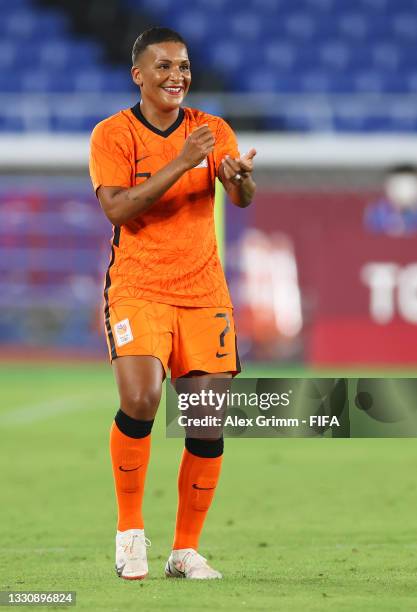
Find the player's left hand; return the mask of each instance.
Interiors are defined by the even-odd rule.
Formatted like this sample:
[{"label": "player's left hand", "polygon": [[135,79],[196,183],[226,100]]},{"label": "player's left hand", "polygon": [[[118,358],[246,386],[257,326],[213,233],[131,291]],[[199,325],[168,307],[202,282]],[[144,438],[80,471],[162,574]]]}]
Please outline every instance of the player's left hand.
[{"label": "player's left hand", "polygon": [[225,178],[233,183],[233,184],[238,185],[251,176],[253,169],[253,159],[257,152],[253,147],[245,154],[239,158],[234,159],[227,155],[222,161],[223,165],[223,170]]}]

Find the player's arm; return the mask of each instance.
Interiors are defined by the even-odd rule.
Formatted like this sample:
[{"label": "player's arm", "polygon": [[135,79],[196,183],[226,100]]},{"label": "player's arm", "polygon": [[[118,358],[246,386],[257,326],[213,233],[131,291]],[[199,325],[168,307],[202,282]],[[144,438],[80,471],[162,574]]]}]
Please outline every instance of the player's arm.
[{"label": "player's arm", "polygon": [[227,155],[222,161],[219,171],[219,177],[223,184],[232,202],[236,205],[243,208],[248,206],[251,203],[255,193],[256,185],[252,177],[253,167],[253,159],[256,154],[256,150],[252,148],[249,152],[239,158],[234,159]]},{"label": "player's arm", "polygon": [[150,208],[176,181],[180,179],[185,172],[197,165],[213,150],[215,139],[208,126],[204,124],[189,135],[179,156],[162,168],[152,176],[141,184],[128,188],[113,186],[100,186],[96,192],[104,212],[113,225],[119,226],[138,216]]}]

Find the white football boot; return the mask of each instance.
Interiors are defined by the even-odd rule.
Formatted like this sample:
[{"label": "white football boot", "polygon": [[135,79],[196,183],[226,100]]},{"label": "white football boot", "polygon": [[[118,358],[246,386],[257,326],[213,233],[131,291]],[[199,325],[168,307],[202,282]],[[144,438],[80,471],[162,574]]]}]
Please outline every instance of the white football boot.
[{"label": "white football boot", "polygon": [[117,531],[116,540],[116,560],[115,565],[118,576],[124,579],[131,580],[137,580],[144,579],[148,573],[148,568],[146,548],[151,545],[150,541],[146,538],[142,529],[131,529],[123,532]]},{"label": "white football boot", "polygon": [[222,577],[221,573],[215,570],[208,565],[206,559],[193,549],[189,548],[185,549],[180,549],[172,551],[165,567],[165,577],[193,579],[221,579]]}]

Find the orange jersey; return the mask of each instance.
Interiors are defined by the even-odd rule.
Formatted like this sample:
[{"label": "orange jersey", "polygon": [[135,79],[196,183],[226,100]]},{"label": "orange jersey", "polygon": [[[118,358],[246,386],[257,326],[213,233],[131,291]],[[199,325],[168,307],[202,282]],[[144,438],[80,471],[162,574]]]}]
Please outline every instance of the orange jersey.
[{"label": "orange jersey", "polygon": [[137,298],[179,306],[212,307],[231,307],[231,302],[217,249],[214,222],[214,203],[215,181],[224,155],[239,156],[236,138],[233,131],[223,119],[189,108],[180,109],[178,119],[169,129],[162,131],[149,124],[142,114],[138,103],[134,108],[121,111],[99,123],[93,131],[91,139],[90,172],[95,192],[100,185],[130,187],[140,184],[178,156],[188,135],[201,125],[208,124],[215,137],[214,151],[201,163],[185,173],[150,209],[120,227],[115,227],[111,261],[106,280],[106,294],[110,305],[123,298]]}]

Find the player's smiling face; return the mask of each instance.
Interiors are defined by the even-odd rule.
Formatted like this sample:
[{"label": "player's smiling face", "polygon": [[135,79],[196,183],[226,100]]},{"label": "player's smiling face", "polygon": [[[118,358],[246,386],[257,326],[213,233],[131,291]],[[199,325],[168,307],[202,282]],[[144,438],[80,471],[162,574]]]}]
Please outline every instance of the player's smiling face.
[{"label": "player's smiling face", "polygon": [[152,103],[157,108],[163,110],[172,110],[180,106],[189,89],[191,81],[190,64],[186,47],[182,43],[174,42],[166,42],[162,43],[149,45],[139,57],[135,65],[132,69],[132,76],[135,83],[140,86],[142,99]]}]

